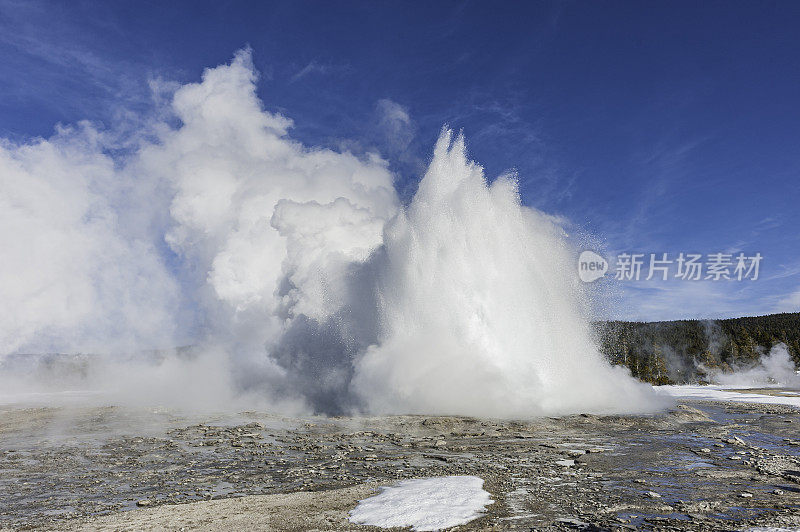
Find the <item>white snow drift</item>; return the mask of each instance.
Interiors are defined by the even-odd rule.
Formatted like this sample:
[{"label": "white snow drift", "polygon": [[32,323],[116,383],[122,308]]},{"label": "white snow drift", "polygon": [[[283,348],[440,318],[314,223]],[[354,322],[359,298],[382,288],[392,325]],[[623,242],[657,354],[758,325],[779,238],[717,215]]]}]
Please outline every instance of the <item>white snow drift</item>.
[{"label": "white snow drift", "polygon": [[483,515],[486,507],[494,502],[488,492],[483,489],[483,479],[473,476],[449,476],[401,481],[394,486],[382,488],[381,494],[360,501],[358,505],[350,514],[350,521],[358,524],[375,526],[384,528],[399,527],[410,527],[417,531],[428,531],[439,530],[467,523]]}]

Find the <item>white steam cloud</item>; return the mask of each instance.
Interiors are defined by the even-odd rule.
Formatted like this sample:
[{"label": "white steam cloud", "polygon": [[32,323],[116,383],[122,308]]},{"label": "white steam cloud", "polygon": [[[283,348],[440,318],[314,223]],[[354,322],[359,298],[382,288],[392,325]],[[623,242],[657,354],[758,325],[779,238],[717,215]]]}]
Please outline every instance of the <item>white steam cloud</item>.
[{"label": "white steam cloud", "polygon": [[174,333],[172,316],[176,311],[178,289],[147,235],[148,220],[132,220],[130,213],[135,206],[127,202],[126,189],[136,184],[124,182],[114,160],[103,152],[103,136],[85,123],[76,128],[62,128],[52,138],[21,145],[4,142],[0,145],[0,239],[3,249],[0,271],[0,353],[123,349],[171,345]]},{"label": "white steam cloud", "polygon": [[[430,167],[409,207],[401,207],[386,162],[377,155],[363,156],[304,146],[288,137],[291,120],[264,110],[256,94],[256,75],[248,51],[241,51],[230,64],[206,70],[201,82],[178,87],[172,95],[170,116],[150,124],[148,137],[126,139],[122,151],[109,135],[87,124],[59,130],[51,139],[0,146],[0,234],[6,258],[0,263],[0,295],[4,303],[0,321],[0,354],[89,351],[108,355],[84,380],[124,400],[137,395],[161,402],[180,396],[240,405],[243,397],[260,397],[278,409],[293,405],[324,413],[384,412],[460,414],[511,417],[578,412],[644,412],[661,406],[652,390],[604,361],[592,343],[570,250],[556,220],[520,204],[515,179],[503,176],[488,186],[481,168],[467,159],[463,139],[444,129]],[[137,362],[136,351],[182,344],[195,328],[193,355],[144,356],[149,362]],[[9,389],[10,363],[0,367],[0,386]],[[28,380],[16,380],[16,390],[34,387]]]},{"label": "white steam cloud", "polygon": [[795,388],[800,388],[800,379],[794,362],[785,344],[780,343],[773,346],[767,354],[762,356],[756,364],[746,367],[736,367],[733,372],[727,373],[703,367],[711,383],[730,386],[772,386],[777,385]]}]

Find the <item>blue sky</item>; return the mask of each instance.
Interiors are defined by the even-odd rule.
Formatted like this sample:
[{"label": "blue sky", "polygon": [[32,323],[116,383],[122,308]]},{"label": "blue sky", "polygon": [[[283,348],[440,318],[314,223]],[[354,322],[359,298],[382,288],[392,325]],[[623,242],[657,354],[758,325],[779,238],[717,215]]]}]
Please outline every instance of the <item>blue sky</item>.
[{"label": "blue sky", "polygon": [[258,93],[268,110],[281,112],[296,121],[292,135],[305,143],[364,151],[377,149],[392,165],[402,197],[410,198],[443,123],[465,131],[470,153],[492,177],[509,170],[518,172],[523,203],[569,219],[575,237],[611,256],[621,252],[660,253],[760,252],[764,257],[758,282],[599,282],[613,291],[611,316],[644,320],[749,315],[800,309],[800,133],[800,4],[791,2],[432,2],[81,2],[55,3],[0,0],[0,136],[16,140],[51,135],[57,123],[70,124],[85,119],[111,125],[123,112],[145,113],[152,105],[152,81],[197,81],[202,69],[230,61],[235,51],[249,45],[261,77]]}]

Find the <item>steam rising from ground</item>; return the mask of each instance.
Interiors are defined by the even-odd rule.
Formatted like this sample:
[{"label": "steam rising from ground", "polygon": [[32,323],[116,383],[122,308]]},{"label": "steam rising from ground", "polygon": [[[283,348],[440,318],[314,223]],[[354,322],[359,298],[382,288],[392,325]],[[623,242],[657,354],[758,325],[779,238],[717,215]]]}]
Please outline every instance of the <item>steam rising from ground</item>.
[{"label": "steam rising from ground", "polygon": [[778,385],[796,388],[800,388],[800,376],[797,372],[794,362],[785,344],[780,343],[773,346],[767,354],[762,356],[756,364],[748,367],[736,367],[732,373],[726,373],[708,368],[703,368],[712,383],[731,386],[753,386]]},{"label": "steam rising from ground", "polygon": [[[256,396],[276,408],[307,408],[322,413],[409,412],[521,417],[546,413],[651,411],[660,405],[650,389],[604,362],[591,341],[571,254],[557,221],[520,203],[514,178],[502,177],[487,185],[481,168],[467,159],[463,139],[444,129],[417,194],[407,208],[400,206],[386,162],[375,154],[364,157],[304,146],[288,137],[291,119],[264,111],[255,91],[256,75],[246,50],[228,64],[205,71],[202,82],[178,87],[163,118],[149,122],[146,136],[123,139],[85,124],[27,144],[4,142],[0,150],[0,237],[7,257],[0,264],[0,353],[77,352],[105,353],[80,374],[82,385],[101,388],[121,400],[170,401],[193,391],[214,404],[254,404]],[[49,388],[41,379],[21,380],[12,359],[0,371],[0,387]],[[143,350],[189,342],[192,350],[153,357],[136,356]]]}]

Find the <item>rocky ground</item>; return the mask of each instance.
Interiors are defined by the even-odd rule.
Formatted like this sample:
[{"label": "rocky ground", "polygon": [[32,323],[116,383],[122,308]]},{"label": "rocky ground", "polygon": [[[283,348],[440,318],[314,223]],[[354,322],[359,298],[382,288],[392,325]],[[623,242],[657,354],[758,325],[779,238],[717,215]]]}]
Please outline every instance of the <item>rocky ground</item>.
[{"label": "rocky ground", "polygon": [[671,412],[651,417],[580,415],[519,422],[452,417],[398,416],[394,417],[289,419],[253,412],[229,416],[180,415],[169,411],[135,411],[119,408],[0,408],[0,529],[121,529],[172,528],[241,529],[244,522],[251,528],[286,530],[367,530],[346,522],[347,512],[378,486],[406,478],[465,474],[480,476],[495,500],[484,517],[459,529],[743,530],[755,526],[800,526],[800,412],[787,406],[720,403],[683,403]]}]

